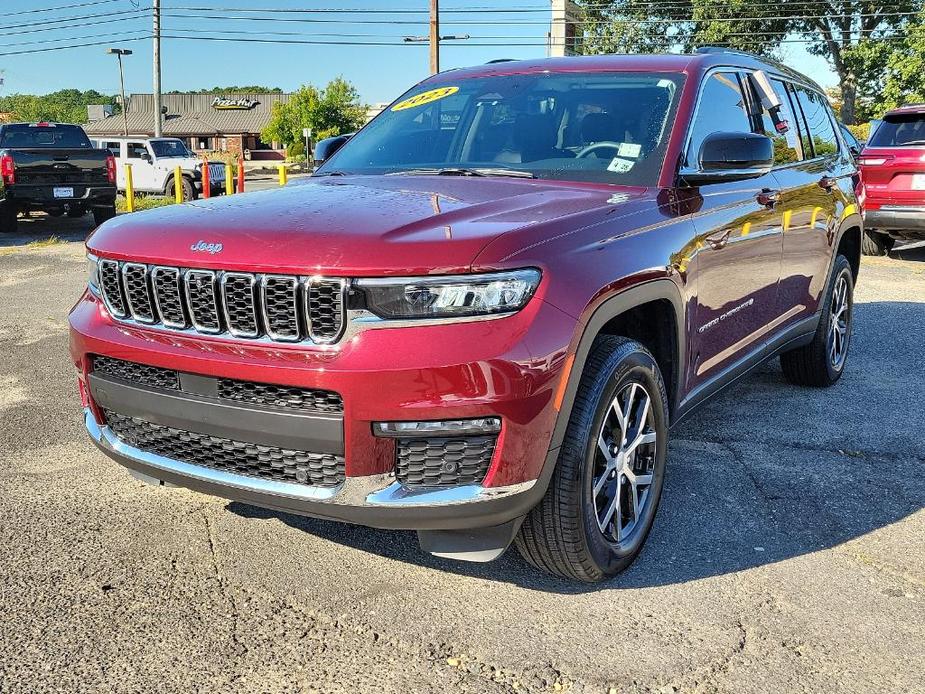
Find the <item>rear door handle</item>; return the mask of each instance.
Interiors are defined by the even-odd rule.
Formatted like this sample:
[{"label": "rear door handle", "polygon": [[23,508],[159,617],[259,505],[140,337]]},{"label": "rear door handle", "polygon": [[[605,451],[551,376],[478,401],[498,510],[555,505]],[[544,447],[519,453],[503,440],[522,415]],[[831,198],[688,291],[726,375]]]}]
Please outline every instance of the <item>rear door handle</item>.
[{"label": "rear door handle", "polygon": [[835,178],[827,176],[823,176],[819,181],[819,186],[825,190],[829,192],[833,191],[837,184],[837,180]]},{"label": "rear door handle", "polygon": [[756,197],[757,202],[763,206],[768,208],[772,208],[781,200],[781,193],[779,190],[763,189]]}]

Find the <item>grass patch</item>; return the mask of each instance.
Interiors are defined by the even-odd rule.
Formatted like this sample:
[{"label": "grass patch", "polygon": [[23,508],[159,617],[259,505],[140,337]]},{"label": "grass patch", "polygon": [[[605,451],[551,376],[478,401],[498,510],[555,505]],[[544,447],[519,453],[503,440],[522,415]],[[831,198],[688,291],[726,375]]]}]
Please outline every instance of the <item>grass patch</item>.
[{"label": "grass patch", "polygon": [[[163,207],[174,204],[176,200],[172,197],[165,197],[145,196],[135,195],[135,211],[141,211]],[[124,195],[119,195],[116,200],[116,208],[118,212],[123,213],[127,212],[127,201]]]},{"label": "grass patch", "polygon": [[65,242],[55,235],[53,235],[43,239],[39,239],[32,241],[27,244],[27,247],[34,249],[50,247],[56,245],[62,244]]}]

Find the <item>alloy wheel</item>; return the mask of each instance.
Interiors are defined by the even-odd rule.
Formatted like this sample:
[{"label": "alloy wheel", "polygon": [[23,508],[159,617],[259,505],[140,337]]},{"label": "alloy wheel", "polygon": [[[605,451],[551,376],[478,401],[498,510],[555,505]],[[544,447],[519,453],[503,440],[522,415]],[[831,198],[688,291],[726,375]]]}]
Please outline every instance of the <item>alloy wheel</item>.
[{"label": "alloy wheel", "polygon": [[650,496],[656,457],[657,436],[651,398],[645,387],[636,381],[626,385],[611,402],[603,420],[595,451],[592,479],[592,494],[598,526],[605,539],[611,542],[621,543],[632,533],[643,516]]},{"label": "alloy wheel", "polygon": [[828,355],[831,366],[837,371],[841,368],[846,358],[849,338],[850,318],[850,308],[848,294],[848,283],[845,275],[839,275],[832,295],[830,324],[828,344]]}]

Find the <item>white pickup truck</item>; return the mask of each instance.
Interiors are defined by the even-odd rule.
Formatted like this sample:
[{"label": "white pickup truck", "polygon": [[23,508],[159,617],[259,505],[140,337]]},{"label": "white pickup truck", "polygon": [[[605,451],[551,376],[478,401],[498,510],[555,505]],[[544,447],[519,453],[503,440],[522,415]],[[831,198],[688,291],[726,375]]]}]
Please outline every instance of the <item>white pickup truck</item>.
[{"label": "white pickup truck", "polygon": [[[170,195],[174,194],[174,178],[176,167],[181,167],[183,200],[195,200],[203,191],[203,177],[202,170],[205,162],[188,149],[185,143],[177,138],[137,138],[112,137],[94,140],[99,148],[110,150],[116,159],[117,185],[119,191],[124,191],[126,187],[125,163],[131,164],[134,192]],[[209,162],[211,195],[219,194],[225,191],[225,165],[221,162]]]}]

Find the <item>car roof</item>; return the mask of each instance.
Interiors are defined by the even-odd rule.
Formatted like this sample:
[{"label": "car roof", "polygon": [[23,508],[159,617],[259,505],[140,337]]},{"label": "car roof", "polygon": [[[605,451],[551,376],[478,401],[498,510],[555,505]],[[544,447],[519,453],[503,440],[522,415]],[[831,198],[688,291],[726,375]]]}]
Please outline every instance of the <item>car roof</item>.
[{"label": "car roof", "polygon": [[760,69],[785,76],[790,79],[810,86],[821,92],[822,88],[810,78],[780,63],[743,52],[717,48],[706,48],[692,54],[613,54],[578,56],[529,60],[499,60],[480,65],[449,70],[430,77],[423,83],[443,82],[464,78],[539,73],[543,72],[561,73],[623,71],[634,72],[647,72],[700,73],[715,67],[727,67],[747,69]]},{"label": "car roof", "polygon": [[909,104],[889,111],[884,114],[883,118],[895,115],[903,115],[910,114],[914,115],[919,114],[925,114],[925,104]]}]

